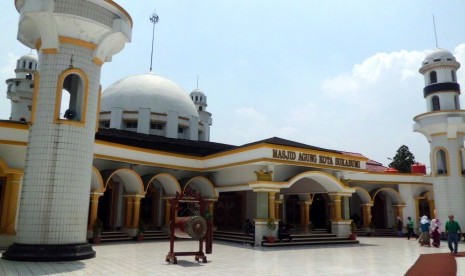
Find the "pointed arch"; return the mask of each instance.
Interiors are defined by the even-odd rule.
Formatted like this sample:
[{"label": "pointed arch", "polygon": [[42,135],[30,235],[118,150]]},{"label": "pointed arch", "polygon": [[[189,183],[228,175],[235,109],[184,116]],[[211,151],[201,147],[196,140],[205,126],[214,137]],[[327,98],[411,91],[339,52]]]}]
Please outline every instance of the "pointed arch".
[{"label": "pointed arch", "polygon": [[293,177],[289,180],[285,186],[285,188],[289,188],[299,181],[303,179],[310,179],[316,182],[322,186],[327,192],[334,192],[353,193],[354,189],[347,186],[334,176],[330,174],[320,171],[308,171],[299,174]]},{"label": "pointed arch", "polygon": [[215,187],[213,183],[207,178],[203,176],[197,176],[190,179],[189,179],[184,188],[183,193],[188,187],[199,192],[204,199],[217,199],[218,197],[218,192]]},{"label": "pointed arch", "polygon": [[390,197],[394,204],[405,204],[398,191],[395,190],[391,188],[381,188],[371,191],[373,201],[374,201],[377,194],[381,192],[383,192],[387,194]]},{"label": "pointed arch", "polygon": [[145,193],[147,192],[150,185],[151,184],[155,181],[156,181],[160,184],[164,191],[167,197],[168,196],[175,196],[177,192],[181,193],[181,188],[179,183],[175,177],[174,176],[167,173],[159,173],[161,174],[154,175],[150,175],[144,176],[145,189]]},{"label": "pointed arch", "polygon": [[111,170],[103,171],[102,173],[104,184],[105,190],[107,187],[109,182],[114,176],[118,176],[121,180],[122,184],[125,189],[127,194],[144,194],[144,186],[141,178],[138,173],[133,170],[125,168],[121,168],[113,171]]}]

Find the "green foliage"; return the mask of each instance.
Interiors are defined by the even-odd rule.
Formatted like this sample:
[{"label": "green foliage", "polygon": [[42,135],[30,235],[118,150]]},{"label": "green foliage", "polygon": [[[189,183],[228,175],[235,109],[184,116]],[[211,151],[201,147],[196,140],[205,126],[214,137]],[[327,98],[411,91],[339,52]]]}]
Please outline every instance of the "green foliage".
[{"label": "green foliage", "polygon": [[410,173],[411,171],[411,165],[415,164],[415,159],[414,155],[410,152],[408,147],[406,145],[402,145],[397,151],[397,152],[392,161],[388,166],[396,169],[400,172],[406,173]]},{"label": "green foliage", "polygon": [[269,218],[267,221],[267,227],[271,232],[275,231],[276,227],[275,220],[273,218]]}]

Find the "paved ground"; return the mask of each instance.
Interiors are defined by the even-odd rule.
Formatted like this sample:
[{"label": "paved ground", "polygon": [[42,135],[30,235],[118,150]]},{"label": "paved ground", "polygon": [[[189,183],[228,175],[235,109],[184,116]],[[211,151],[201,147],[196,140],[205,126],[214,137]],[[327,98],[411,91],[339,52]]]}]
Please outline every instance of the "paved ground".
[{"label": "paved ground", "polygon": [[[46,263],[16,262],[0,260],[0,275],[220,275],[234,275],[238,276],[255,275],[404,275],[420,254],[448,252],[447,244],[443,242],[440,249],[435,248],[419,247],[417,242],[399,238],[373,238],[360,238],[360,245],[308,246],[300,246],[275,249],[255,247],[245,245],[215,242],[213,248],[213,254],[208,255],[208,263],[204,264],[195,262],[193,256],[178,257],[178,265],[169,264],[165,262],[165,256],[169,249],[168,241],[110,244],[104,244],[93,247],[97,254],[96,258],[82,261]],[[198,244],[189,240],[175,244],[175,251],[195,251]],[[465,258],[456,258],[458,265],[458,275],[465,275]],[[465,251],[465,243],[460,243],[459,250]]]}]

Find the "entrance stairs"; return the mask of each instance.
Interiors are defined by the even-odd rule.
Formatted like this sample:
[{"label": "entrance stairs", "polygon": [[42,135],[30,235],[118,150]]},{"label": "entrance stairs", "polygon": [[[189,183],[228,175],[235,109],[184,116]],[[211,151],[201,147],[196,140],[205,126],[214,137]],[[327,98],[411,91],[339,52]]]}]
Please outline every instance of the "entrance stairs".
[{"label": "entrance stairs", "polygon": [[391,228],[385,229],[374,229],[374,230],[369,232],[365,229],[361,228],[363,229],[357,229],[356,233],[360,236],[367,236],[386,237],[395,237],[398,235],[396,230]]},{"label": "entrance stairs", "polygon": [[255,241],[252,235],[247,235],[246,233],[237,231],[224,231],[218,230],[213,232],[213,239],[215,240],[232,242],[248,244],[254,245]]},{"label": "entrance stairs", "polygon": [[101,242],[112,242],[129,241],[133,240],[127,233],[120,231],[106,231],[108,232],[103,232],[100,234]]},{"label": "entrance stairs", "polygon": [[262,246],[267,247],[295,246],[298,245],[321,245],[344,244],[359,244],[359,240],[352,240],[348,237],[338,237],[334,234],[328,233],[324,230],[315,230],[307,232],[299,231],[297,232],[291,231],[290,234],[292,241],[288,239],[284,239],[281,241],[277,240],[274,242],[267,242],[265,239],[262,243]]},{"label": "entrance stairs", "polygon": [[[269,247],[284,246],[307,245],[318,245],[341,244],[357,244],[360,242],[357,240],[351,240],[347,237],[338,237],[334,234],[326,233],[326,230],[315,230],[310,232],[296,231],[291,231],[290,236],[291,234],[292,241],[285,239],[281,241],[277,240],[271,243],[264,240],[262,243],[262,246]],[[228,231],[218,230],[213,233],[213,240],[249,244],[254,245],[254,239],[252,235],[248,235],[243,232],[237,231]]]},{"label": "entrance stairs", "polygon": [[169,236],[167,232],[160,230],[147,230],[143,232],[144,240],[168,240],[169,238]]}]

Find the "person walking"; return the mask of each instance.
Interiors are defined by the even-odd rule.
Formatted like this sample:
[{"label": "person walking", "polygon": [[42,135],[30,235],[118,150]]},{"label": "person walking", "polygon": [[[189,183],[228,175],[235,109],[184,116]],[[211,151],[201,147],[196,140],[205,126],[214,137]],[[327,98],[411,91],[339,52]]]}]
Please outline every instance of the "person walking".
[{"label": "person walking", "polygon": [[[461,230],[460,226],[458,222],[454,220],[454,216],[455,215],[451,214],[447,217],[449,217],[449,221],[446,222],[445,230],[447,234],[448,240],[448,246],[450,250],[451,254],[457,254],[459,237],[459,232],[461,235]],[[455,247],[451,246],[454,245]]]},{"label": "person walking", "polygon": [[399,217],[401,216],[397,216],[397,229],[398,237],[402,237],[403,233],[402,234],[403,227],[403,223],[401,218]]},{"label": "person walking", "polygon": [[412,217],[408,217],[407,226],[406,224],[407,232],[407,238],[409,241],[411,236],[412,238],[412,235],[416,235],[414,233],[414,223],[411,218]]},{"label": "person walking", "polygon": [[419,240],[420,246],[426,246],[430,247],[430,234],[429,236],[430,221],[429,221],[427,216],[425,214],[421,219],[420,226],[421,232]]},{"label": "person walking", "polygon": [[430,228],[430,232],[432,240],[432,245],[437,248],[441,247],[440,246],[440,242],[441,232],[440,228],[442,224],[441,223],[439,219],[432,219],[431,222]]}]

